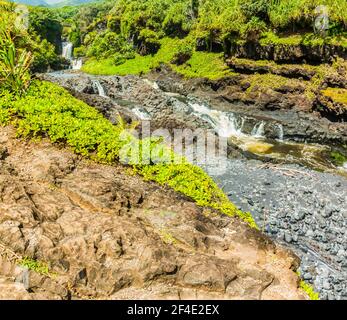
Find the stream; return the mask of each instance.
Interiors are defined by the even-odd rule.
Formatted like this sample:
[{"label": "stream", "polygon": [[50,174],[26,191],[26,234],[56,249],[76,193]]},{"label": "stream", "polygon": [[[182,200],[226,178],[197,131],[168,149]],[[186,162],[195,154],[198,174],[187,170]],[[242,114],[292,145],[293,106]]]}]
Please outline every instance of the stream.
[{"label": "stream", "polygon": [[[337,168],[330,160],[331,146],[322,144],[299,142],[286,139],[286,127],[283,123],[261,119],[257,121],[245,114],[220,110],[210,103],[192,95],[184,96],[174,93],[162,91],[155,82],[133,76],[125,77],[97,77],[67,72],[49,73],[45,78],[68,88],[92,95],[98,95],[107,106],[110,102],[128,109],[139,119],[145,121],[154,121],[158,119],[182,119],[188,123],[214,130],[218,135],[227,138],[230,145],[239,150],[247,156],[222,158],[211,157],[202,167],[209,173],[225,192],[233,203],[244,211],[251,212],[259,227],[272,238],[294,251],[301,259],[300,272],[305,281],[312,284],[322,299],[334,300],[347,299],[347,168],[347,164]],[[222,163],[227,168],[221,175],[215,168]]]}]

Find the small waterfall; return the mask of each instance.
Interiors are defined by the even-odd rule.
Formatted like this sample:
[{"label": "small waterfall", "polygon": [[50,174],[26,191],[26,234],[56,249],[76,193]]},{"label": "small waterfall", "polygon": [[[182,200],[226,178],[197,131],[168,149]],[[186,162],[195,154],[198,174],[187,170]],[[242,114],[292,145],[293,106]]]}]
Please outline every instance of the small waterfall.
[{"label": "small waterfall", "polygon": [[75,59],[73,59],[73,44],[70,42],[63,42],[62,45],[62,57],[63,57],[71,62],[72,68],[74,70],[80,70],[82,67],[82,63],[83,63],[81,58]]},{"label": "small waterfall", "polygon": [[244,124],[244,120],[242,117],[241,124],[238,122],[234,114],[230,113],[226,113],[220,112],[218,114],[218,126],[217,131],[219,135],[219,136],[223,137],[238,136],[242,135],[242,129]]},{"label": "small waterfall", "polygon": [[251,134],[254,138],[255,137],[259,138],[264,137],[265,132],[264,130],[265,126],[265,122],[264,121],[260,121],[262,122],[256,124],[253,129]]},{"label": "small waterfall", "polygon": [[72,56],[73,44],[70,42],[63,42],[62,45],[62,57],[64,57],[66,59],[71,61],[72,60]]},{"label": "small waterfall", "polygon": [[158,86],[157,82],[153,81],[151,81],[148,79],[144,79],[144,82],[152,87],[153,89],[158,90],[159,90],[159,86]]},{"label": "small waterfall", "polygon": [[93,80],[93,87],[97,90],[100,97],[107,97],[107,96],[103,87],[99,81],[97,80]]},{"label": "small waterfall", "polygon": [[133,108],[132,111],[140,120],[150,120],[151,118],[150,114],[144,109],[143,109],[136,107],[137,108]]},{"label": "small waterfall", "polygon": [[277,140],[281,142],[285,141],[284,140],[284,134],[283,125],[281,124],[277,124],[278,134],[278,138]]},{"label": "small waterfall", "polygon": [[242,131],[244,123],[244,119],[242,118],[240,123],[233,113],[229,113],[216,110],[212,110],[205,105],[196,103],[189,103],[189,106],[193,109],[194,113],[202,119],[208,122],[219,135],[219,136],[227,138],[231,136],[239,136],[243,135]]},{"label": "small waterfall", "polygon": [[83,63],[81,58],[77,58],[79,59],[73,59],[72,62],[72,69],[75,70],[79,70],[83,67],[82,66]]}]

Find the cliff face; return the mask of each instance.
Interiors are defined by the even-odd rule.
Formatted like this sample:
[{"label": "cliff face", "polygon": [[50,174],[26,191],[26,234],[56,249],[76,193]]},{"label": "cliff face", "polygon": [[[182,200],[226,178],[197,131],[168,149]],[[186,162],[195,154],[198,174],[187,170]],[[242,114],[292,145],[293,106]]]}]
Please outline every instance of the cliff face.
[{"label": "cliff face", "polygon": [[[170,190],[128,174],[125,168],[120,166],[104,166],[86,161],[64,149],[60,149],[46,142],[26,142],[14,139],[14,129],[7,127],[0,129],[0,277],[1,297],[11,299],[36,299],[40,298],[61,299],[97,298],[122,299],[155,299],[159,298],[204,299],[305,299],[306,295],[298,287],[298,278],[294,271],[298,265],[298,258],[280,247],[259,232],[252,229],[236,218],[230,218],[208,210],[203,210],[188,199]],[[23,256],[49,264],[49,272],[42,272],[38,269],[27,271],[17,265]]]}]

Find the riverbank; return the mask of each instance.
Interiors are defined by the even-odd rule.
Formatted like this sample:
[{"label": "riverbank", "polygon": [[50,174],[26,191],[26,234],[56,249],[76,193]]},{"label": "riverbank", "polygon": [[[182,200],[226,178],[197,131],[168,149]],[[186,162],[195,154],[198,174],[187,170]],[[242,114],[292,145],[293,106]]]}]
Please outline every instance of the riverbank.
[{"label": "riverbank", "polygon": [[[313,151],[313,158],[309,158],[308,143],[301,144],[303,149],[296,154],[298,162],[293,161],[294,154],[287,154],[288,147],[284,148],[285,159],[279,160],[260,157],[256,160],[251,160],[256,154],[250,156],[249,152],[237,152],[232,142],[225,173],[220,177],[214,170],[215,165],[224,159],[211,159],[210,165],[204,167],[238,207],[251,212],[261,229],[275,239],[295,251],[302,259],[300,270],[302,275],[321,295],[323,299],[346,299],[346,289],[344,284],[346,277],[346,209],[344,205],[347,198],[346,180],[343,176],[343,169],[329,167],[329,151],[325,156],[325,167],[319,169],[327,172],[321,173],[311,169],[309,163],[315,160],[317,154]],[[46,79],[56,82],[69,89],[73,93],[93,105],[92,101],[101,110],[118,110],[121,114],[126,108],[133,118],[141,121],[144,115],[151,120],[152,128],[207,128],[223,132],[247,142],[254,141],[261,145],[270,143],[266,136],[271,136],[271,130],[263,130],[264,136],[256,137],[252,136],[255,127],[259,130],[259,124],[264,120],[264,128],[270,125],[265,122],[275,117],[277,112],[266,110],[267,116],[254,121],[248,120],[257,110],[262,111],[253,107],[248,109],[233,103],[217,103],[218,99],[213,84],[224,90],[223,82],[211,82],[199,79],[179,82],[176,76],[166,72],[151,74],[150,80],[132,76],[122,77],[92,77],[81,74],[45,75]],[[324,135],[314,134],[310,136],[310,132],[317,132],[320,124],[327,122],[316,116],[311,118],[307,123],[316,129],[302,132],[302,139],[324,144]],[[273,130],[274,138],[279,144],[284,146],[291,142],[289,126],[284,123],[282,141],[278,141],[280,137],[278,131]],[[284,117],[285,112],[304,118],[304,114],[282,109],[282,117],[297,123],[296,137],[302,128],[302,122],[298,122],[288,115]],[[244,116],[244,123],[234,118],[223,118],[224,110],[231,110]],[[108,97],[100,97],[95,80],[103,87],[103,93]],[[342,141],[342,136],[338,136],[335,141]],[[325,132],[329,133],[328,126]]]}]

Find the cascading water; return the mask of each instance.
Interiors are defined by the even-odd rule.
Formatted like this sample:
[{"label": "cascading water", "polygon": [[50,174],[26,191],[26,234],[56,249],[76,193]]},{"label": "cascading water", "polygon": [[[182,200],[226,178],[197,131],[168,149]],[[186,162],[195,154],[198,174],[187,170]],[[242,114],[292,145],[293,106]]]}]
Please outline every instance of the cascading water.
[{"label": "cascading water", "polygon": [[137,107],[135,108],[133,108],[132,111],[140,120],[150,120],[151,118],[150,114],[145,110]]},{"label": "cascading water", "polygon": [[284,140],[284,133],[283,126],[282,124],[278,124],[277,126],[278,134],[278,139],[277,139],[278,141],[283,142]]},{"label": "cascading water", "polygon": [[62,45],[62,57],[64,57],[66,59],[71,61],[72,59],[72,54],[73,44],[69,42],[63,42]]},{"label": "cascading water", "polygon": [[266,122],[262,121],[261,122],[256,124],[253,129],[251,134],[252,134],[253,137],[260,138],[264,137],[265,131],[264,133],[265,123]]},{"label": "cascading water", "polygon": [[82,60],[81,58],[75,59],[73,59],[73,44],[70,42],[63,42],[62,45],[62,57],[63,57],[71,62],[72,68],[73,70],[77,70],[81,69],[82,65]]},{"label": "cascading water", "polygon": [[97,90],[100,97],[107,97],[107,96],[103,87],[99,81],[97,80],[93,80],[93,87]]},{"label": "cascading water", "polygon": [[193,110],[194,114],[198,116],[208,122],[218,134],[222,137],[239,136],[243,135],[242,130],[244,123],[243,117],[240,124],[239,122],[233,113],[229,113],[216,110],[212,110],[205,105],[197,103],[189,103],[189,105]]},{"label": "cascading water", "polygon": [[79,59],[73,59],[72,62],[72,69],[75,70],[80,70],[82,67],[83,62],[81,58],[77,58]]}]

